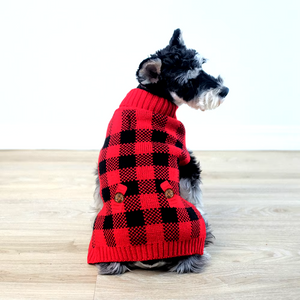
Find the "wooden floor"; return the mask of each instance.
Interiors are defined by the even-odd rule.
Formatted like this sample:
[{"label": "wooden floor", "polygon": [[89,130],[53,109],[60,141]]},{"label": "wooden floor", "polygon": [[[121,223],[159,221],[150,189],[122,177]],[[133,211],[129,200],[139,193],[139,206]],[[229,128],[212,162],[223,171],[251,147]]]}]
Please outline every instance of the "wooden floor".
[{"label": "wooden floor", "polygon": [[136,271],[120,276],[97,276],[97,271],[95,267],[87,265],[86,258],[91,231],[88,211],[91,203],[94,185],[93,169],[96,165],[98,152],[92,151],[0,151],[0,299],[175,299],[300,299],[300,152],[197,152],[203,171],[203,190],[205,207],[216,238],[215,244],[209,250],[212,257],[211,262],[203,274],[189,275],[179,275],[148,271]]}]

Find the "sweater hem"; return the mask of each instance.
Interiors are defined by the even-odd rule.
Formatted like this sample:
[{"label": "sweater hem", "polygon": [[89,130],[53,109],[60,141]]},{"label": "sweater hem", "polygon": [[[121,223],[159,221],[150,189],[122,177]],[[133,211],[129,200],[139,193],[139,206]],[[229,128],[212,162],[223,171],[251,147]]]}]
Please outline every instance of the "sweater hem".
[{"label": "sweater hem", "polygon": [[196,254],[203,255],[204,244],[205,240],[205,237],[206,236],[186,241],[182,241],[164,242],[161,243],[122,247],[93,247],[90,245],[87,261],[89,264],[93,264],[105,262],[121,262],[140,261],[144,261],[158,259],[163,259],[181,256],[191,255]]}]

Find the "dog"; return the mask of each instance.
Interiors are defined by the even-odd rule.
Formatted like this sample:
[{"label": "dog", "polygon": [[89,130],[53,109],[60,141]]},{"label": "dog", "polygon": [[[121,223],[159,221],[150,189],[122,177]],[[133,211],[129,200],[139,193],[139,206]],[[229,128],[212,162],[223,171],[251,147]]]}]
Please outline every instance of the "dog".
[{"label": "dog", "polygon": [[212,243],[214,238],[202,207],[200,183],[201,168],[192,152],[185,148],[185,133],[183,125],[176,119],[175,110],[183,104],[203,111],[216,108],[223,102],[229,91],[220,76],[215,78],[202,70],[206,59],[193,50],[185,46],[180,29],[176,29],[167,47],[158,51],[141,62],[135,76],[140,84],[127,95],[114,115],[108,127],[104,145],[100,153],[96,175],[96,188],[94,194],[94,202],[93,235],[89,246],[88,263],[96,264],[99,269],[99,274],[121,274],[136,268],[166,270],[179,273],[201,273],[209,259],[209,255],[203,248]]}]

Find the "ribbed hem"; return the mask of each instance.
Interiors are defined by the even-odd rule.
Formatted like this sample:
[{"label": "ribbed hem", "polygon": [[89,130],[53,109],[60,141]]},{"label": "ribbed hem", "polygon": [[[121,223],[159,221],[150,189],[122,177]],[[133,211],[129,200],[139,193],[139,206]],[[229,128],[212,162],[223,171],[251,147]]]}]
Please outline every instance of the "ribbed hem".
[{"label": "ribbed hem", "polygon": [[173,103],[166,99],[159,97],[139,88],[137,88],[130,91],[121,103],[120,107],[131,107],[143,109],[169,116],[175,118],[176,118],[176,111],[178,107]]},{"label": "ribbed hem", "polygon": [[87,261],[89,264],[93,264],[101,262],[117,262],[142,261],[158,259],[162,259],[196,254],[202,255],[203,253],[205,238],[206,236],[186,241],[182,241],[166,242],[154,244],[125,247],[97,247],[93,248],[91,244],[90,245]]}]

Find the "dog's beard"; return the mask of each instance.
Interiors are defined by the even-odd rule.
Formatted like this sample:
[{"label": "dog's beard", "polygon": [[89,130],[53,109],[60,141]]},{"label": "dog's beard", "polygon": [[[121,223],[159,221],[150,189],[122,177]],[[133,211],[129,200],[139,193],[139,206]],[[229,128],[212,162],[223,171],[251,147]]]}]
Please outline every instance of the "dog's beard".
[{"label": "dog's beard", "polygon": [[203,111],[208,110],[212,110],[216,108],[222,104],[224,100],[224,98],[220,97],[219,94],[221,89],[219,88],[214,88],[216,89],[211,89],[202,93],[197,97],[189,101],[185,101],[184,99],[179,97],[175,92],[171,92],[171,96],[173,97],[174,101],[174,103],[178,106],[182,105],[184,103],[191,107],[195,109],[199,109]]},{"label": "dog's beard", "polygon": [[215,88],[217,89],[212,89],[202,93],[199,98],[191,101],[189,101],[193,103],[186,103],[190,106],[194,108],[199,109],[203,111],[208,110],[212,110],[218,107],[224,100],[225,99],[219,96],[220,90],[219,88]]}]

